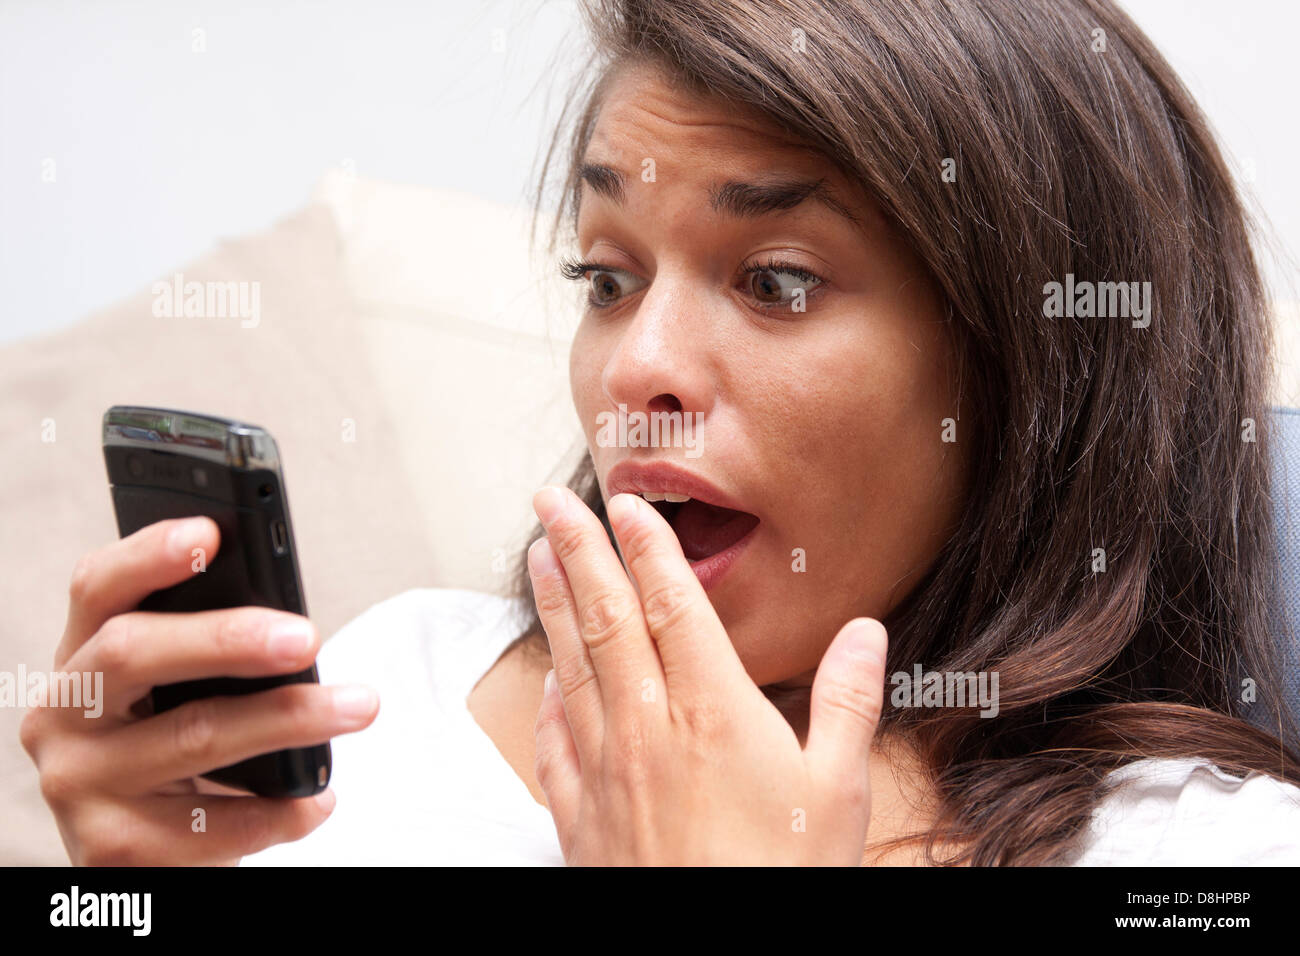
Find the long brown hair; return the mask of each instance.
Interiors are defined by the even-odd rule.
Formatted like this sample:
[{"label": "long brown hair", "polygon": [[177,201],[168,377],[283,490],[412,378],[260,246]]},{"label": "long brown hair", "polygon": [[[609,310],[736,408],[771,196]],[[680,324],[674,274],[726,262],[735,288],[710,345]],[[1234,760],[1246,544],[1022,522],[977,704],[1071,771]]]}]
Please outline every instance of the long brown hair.
[{"label": "long brown hair", "polygon": [[[946,297],[977,419],[960,434],[973,445],[970,505],[931,571],[889,616],[889,670],[997,671],[1001,713],[983,720],[974,709],[886,708],[881,730],[901,733],[925,755],[941,805],[934,829],[917,836],[932,863],[1036,864],[1069,862],[1113,770],[1140,757],[1198,757],[1238,775],[1257,770],[1300,785],[1293,721],[1283,700],[1269,624],[1277,566],[1270,501],[1268,382],[1272,366],[1271,335],[1246,214],[1204,118],[1174,73],[1134,23],[1109,0],[780,0],[590,0],[582,6],[596,55],[542,163],[537,208],[558,156],[566,167],[550,243],[578,214],[578,170],[609,79],[624,63],[651,62],[687,89],[725,98],[814,146],[868,189],[927,266]],[[1067,278],[1152,283],[1150,326],[1136,329],[1126,318],[1044,317],[1044,285]],[[604,512],[589,456],[570,483],[600,515]],[[521,555],[516,591],[532,605],[526,565]],[[1255,703],[1242,703],[1245,678],[1259,689]],[[960,848],[945,860],[936,859],[940,845]],[[535,615],[528,632],[545,648]]]}]

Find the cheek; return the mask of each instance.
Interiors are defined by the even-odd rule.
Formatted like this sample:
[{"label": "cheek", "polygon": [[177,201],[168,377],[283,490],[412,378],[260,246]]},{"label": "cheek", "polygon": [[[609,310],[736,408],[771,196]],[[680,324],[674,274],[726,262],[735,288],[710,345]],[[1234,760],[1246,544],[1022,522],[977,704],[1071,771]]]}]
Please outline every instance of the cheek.
[{"label": "cheek", "polygon": [[601,378],[604,365],[604,356],[598,337],[585,319],[579,326],[572,341],[569,359],[569,369],[571,392],[575,408],[589,443],[595,434],[595,415],[603,408]]},{"label": "cheek", "polygon": [[[810,349],[787,350],[779,368],[769,369],[760,415],[768,462],[785,474],[779,484],[809,492],[804,504],[820,513],[841,510],[844,502],[871,500],[889,490],[906,491],[927,469],[932,473],[939,460],[941,420],[956,415],[949,396],[948,359],[938,329],[922,329],[915,322],[856,324]],[[776,381],[786,383],[779,393],[771,388]]]},{"label": "cheek", "polygon": [[[941,419],[956,416],[951,393],[948,344],[943,335],[919,332],[914,322],[891,334],[878,327],[868,338],[802,358],[818,374],[797,379],[809,383],[785,390],[782,413],[767,417],[768,439],[776,439],[763,452],[779,487],[798,490],[781,495],[763,564],[764,573],[780,583],[780,601],[755,603],[743,597],[726,611],[740,625],[732,635],[751,675],[762,684],[815,670],[830,636],[847,620],[860,614],[882,618],[908,593],[941,548],[959,506],[955,492],[961,480],[961,445],[941,443]],[[797,546],[807,553],[806,573],[792,573],[792,548]]]},{"label": "cheek", "polygon": [[777,553],[783,558],[793,544],[807,543],[822,551],[821,573],[797,578],[795,587],[816,591],[818,600],[872,595],[877,613],[889,589],[937,554],[956,515],[964,472],[961,420],[956,443],[943,442],[943,419],[958,417],[953,386],[952,349],[942,324],[907,313],[849,327],[837,339],[801,356],[802,372],[778,402],[769,404],[768,439],[776,438],[763,453],[775,472],[775,486],[792,489],[775,515]]},{"label": "cheek", "polygon": [[[964,478],[963,454],[966,445],[944,442],[944,420],[958,418],[948,342],[938,325],[923,329],[913,326],[903,342],[890,352],[877,353],[861,372],[870,377],[843,428],[854,437],[841,443],[838,478],[841,505],[832,547],[840,552],[844,567],[852,567],[875,586],[877,601],[890,608],[902,598],[939,553],[957,517]],[[862,541],[870,541],[873,547],[863,548]]]}]

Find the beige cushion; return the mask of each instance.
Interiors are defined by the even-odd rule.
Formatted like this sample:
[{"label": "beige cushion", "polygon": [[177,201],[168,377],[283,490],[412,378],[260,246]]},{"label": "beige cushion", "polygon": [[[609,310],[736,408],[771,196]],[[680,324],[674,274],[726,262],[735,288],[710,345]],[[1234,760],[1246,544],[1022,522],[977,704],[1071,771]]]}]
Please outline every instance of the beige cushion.
[{"label": "beige cushion", "polygon": [[359,312],[361,333],[374,369],[375,394],[409,440],[386,445],[385,454],[422,491],[414,513],[429,544],[430,579],[440,585],[498,591],[532,521],[530,494],[546,480],[564,480],[581,450],[581,433],[567,385],[568,349],[577,314],[575,289],[561,283],[555,264],[529,254],[527,212],[454,192],[365,181],[336,173],[323,179],[316,196],[333,210],[343,236],[342,267]]}]

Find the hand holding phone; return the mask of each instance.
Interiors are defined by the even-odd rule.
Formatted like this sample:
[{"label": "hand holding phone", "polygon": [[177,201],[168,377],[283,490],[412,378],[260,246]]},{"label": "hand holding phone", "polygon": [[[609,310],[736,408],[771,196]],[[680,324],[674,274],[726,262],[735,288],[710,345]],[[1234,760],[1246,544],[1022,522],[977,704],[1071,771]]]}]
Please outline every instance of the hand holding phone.
[{"label": "hand holding phone", "polygon": [[[72,863],[80,865],[230,864],[269,846],[302,838],[327,818],[334,804],[332,790],[297,799],[251,796],[201,777],[213,768],[230,767],[267,753],[313,748],[336,735],[365,729],[375,718],[379,701],[368,687],[325,687],[313,682],[293,681],[255,693],[194,699],[161,713],[149,712],[152,688],[211,678],[293,677],[311,669],[320,645],[319,635],[305,617],[264,606],[178,612],[137,611],[141,602],[209,572],[196,570],[195,551],[206,555],[209,570],[227,546],[216,521],[208,517],[161,519],[80,558],[72,575],[66,626],[54,656],[54,670],[103,674],[102,714],[90,719],[83,709],[42,706],[28,709],[21,726],[21,742],[38,769],[42,795],[53,812]],[[306,625],[307,640],[296,650],[281,654],[271,636],[280,624]],[[203,812],[205,826],[196,826],[198,810]]]},{"label": "hand holding phone", "polygon": [[34,707],[23,716],[21,742],[38,769],[42,795],[54,814],[71,862],[78,865],[228,865],[269,846],[302,838],[326,820],[335,802],[330,788],[309,798],[287,799],[242,795],[199,776],[212,768],[232,765],[259,754],[310,745],[365,728],[373,721],[379,704],[368,688],[295,683],[249,695],[194,700],[159,715],[142,708],[154,686],[215,675],[256,676],[299,673],[312,663],[320,647],[319,635],[309,626],[310,639],[300,653],[283,656],[274,651],[270,637],[276,624],[309,621],[286,612],[254,607],[186,613],[141,612],[134,608],[149,595],[195,577],[193,550],[219,556],[222,545],[217,525],[209,518],[163,520],[80,558],[73,573],[66,627],[53,659],[55,671],[103,673],[103,715],[92,720],[79,708]]}]

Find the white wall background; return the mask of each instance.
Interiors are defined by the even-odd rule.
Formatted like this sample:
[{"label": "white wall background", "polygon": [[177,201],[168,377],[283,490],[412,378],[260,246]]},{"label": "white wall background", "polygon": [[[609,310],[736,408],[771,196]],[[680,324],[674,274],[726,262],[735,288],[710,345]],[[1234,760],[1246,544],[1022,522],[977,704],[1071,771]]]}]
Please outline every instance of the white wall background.
[{"label": "white wall background", "polygon": [[[361,176],[465,190],[492,199],[521,203],[545,131],[582,48],[576,15],[569,0],[472,0],[317,2],[0,0],[0,342],[61,327],[141,287],[227,237],[261,228],[303,204],[323,170],[349,164]],[[1127,7],[1167,56],[1205,108],[1285,250],[1300,250],[1300,184],[1291,165],[1300,145],[1292,99],[1296,89],[1300,4],[1288,0],[1129,0]],[[1267,263],[1273,280],[1289,280],[1292,266]],[[195,30],[201,30],[206,52],[194,53]]]},{"label": "white wall background", "polygon": [[[260,229],[304,204],[324,170],[349,164],[360,176],[466,190],[493,199],[521,203],[546,122],[548,90],[563,93],[563,78],[578,64],[563,54],[566,30],[574,50],[583,49],[573,5],[549,0],[390,0],[250,3],[243,0],[31,0],[0,0],[0,341],[57,328],[142,287],[211,247],[218,239]],[[207,52],[193,53],[194,29],[202,30]],[[56,182],[41,181],[48,159],[55,163]]]}]

